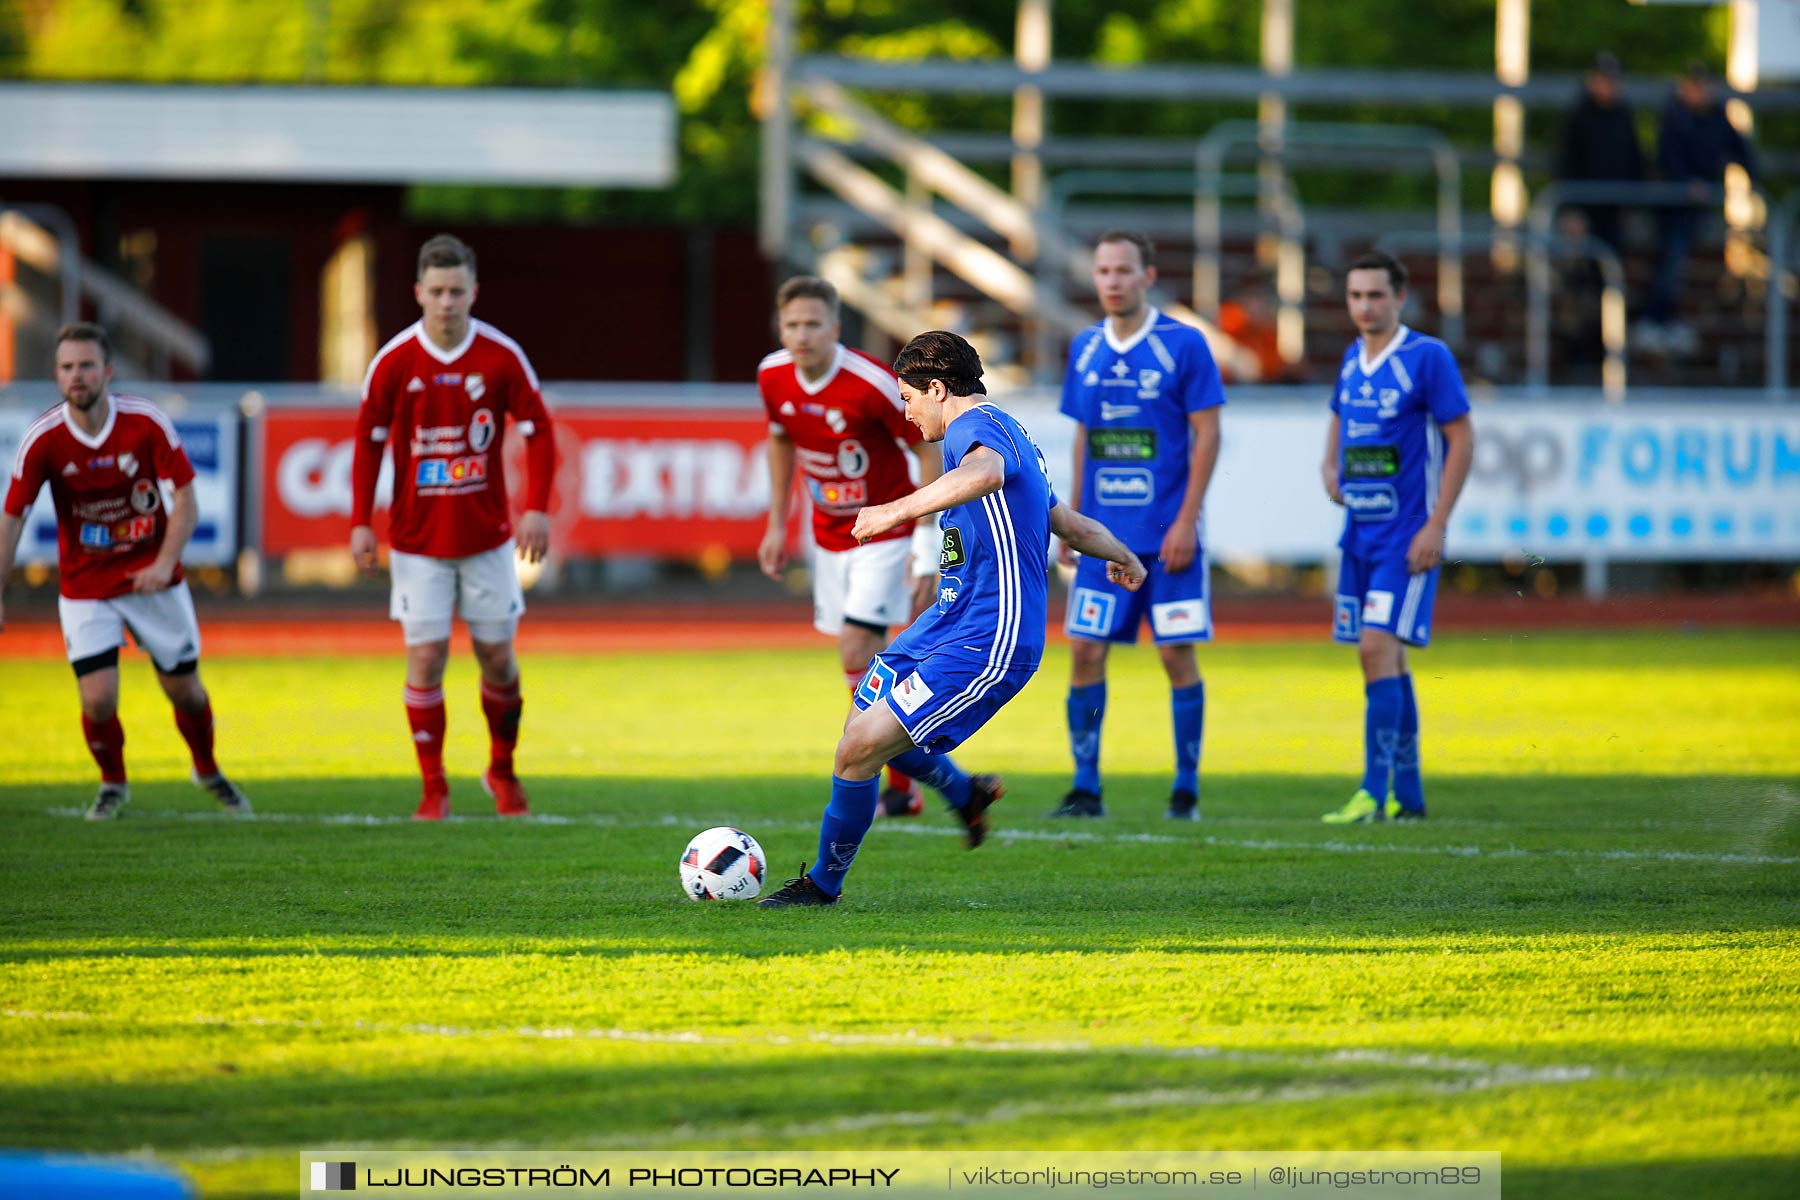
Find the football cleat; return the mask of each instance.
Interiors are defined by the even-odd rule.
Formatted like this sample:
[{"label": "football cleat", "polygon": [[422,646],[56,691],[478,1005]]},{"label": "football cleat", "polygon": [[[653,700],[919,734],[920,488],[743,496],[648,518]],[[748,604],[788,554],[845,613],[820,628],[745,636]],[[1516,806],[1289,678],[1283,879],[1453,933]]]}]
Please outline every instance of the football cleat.
[{"label": "football cleat", "polygon": [[100,786],[92,805],[85,815],[85,819],[92,821],[112,820],[129,800],[129,789],[126,783],[103,782]]},{"label": "football cleat", "polygon": [[1199,821],[1200,817],[1196,794],[1184,789],[1178,789],[1171,792],[1165,816],[1172,820]]},{"label": "football cleat", "polygon": [[1398,815],[1400,808],[1398,801],[1391,799],[1379,803],[1367,790],[1359,789],[1343,807],[1325,815],[1320,819],[1325,823],[1340,824],[1378,822]]},{"label": "football cleat", "polygon": [[212,795],[221,805],[224,810],[235,815],[250,815],[253,810],[250,802],[240,789],[221,772],[203,777],[196,772],[190,772],[190,778],[195,784]]},{"label": "football cleat", "polygon": [[953,810],[965,827],[964,841],[967,848],[973,850],[984,842],[991,830],[987,814],[992,805],[1005,795],[1005,784],[999,776],[991,774],[979,774],[970,777],[970,798],[964,806]]},{"label": "football cleat", "polygon": [[879,798],[876,815],[880,817],[905,817],[922,815],[924,808],[924,795],[915,781],[911,790],[904,790],[890,786],[882,791]]},{"label": "football cleat", "polygon": [[1066,794],[1058,808],[1046,815],[1051,818],[1101,818],[1106,815],[1101,795],[1084,789],[1076,788]]},{"label": "football cleat", "polygon": [[1388,803],[1387,813],[1388,819],[1399,821],[1422,821],[1427,819],[1427,809],[1422,805],[1416,808],[1406,807],[1390,796]]},{"label": "football cleat", "polygon": [[758,907],[802,907],[825,906],[836,904],[840,897],[824,892],[806,872],[806,865],[803,861],[799,876],[787,881],[781,889],[756,901]]},{"label": "football cleat", "polygon": [[491,768],[483,774],[481,782],[482,788],[495,802],[497,814],[504,817],[528,815],[529,811],[527,796],[521,782],[513,775],[499,775]]},{"label": "football cleat", "polygon": [[449,791],[447,782],[440,780],[429,780],[425,782],[421,801],[412,818],[417,821],[441,821],[449,816]]}]

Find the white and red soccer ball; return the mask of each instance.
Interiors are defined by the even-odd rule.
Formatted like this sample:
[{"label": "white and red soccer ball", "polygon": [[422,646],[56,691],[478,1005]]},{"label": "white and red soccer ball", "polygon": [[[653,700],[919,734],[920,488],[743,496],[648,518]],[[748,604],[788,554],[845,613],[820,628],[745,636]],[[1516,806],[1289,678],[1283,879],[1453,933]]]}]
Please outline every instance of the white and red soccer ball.
[{"label": "white and red soccer ball", "polygon": [[761,847],[751,835],[733,827],[716,827],[702,832],[693,838],[680,859],[679,868],[683,890],[690,899],[703,901],[752,899],[760,893],[766,876],[766,858]]}]

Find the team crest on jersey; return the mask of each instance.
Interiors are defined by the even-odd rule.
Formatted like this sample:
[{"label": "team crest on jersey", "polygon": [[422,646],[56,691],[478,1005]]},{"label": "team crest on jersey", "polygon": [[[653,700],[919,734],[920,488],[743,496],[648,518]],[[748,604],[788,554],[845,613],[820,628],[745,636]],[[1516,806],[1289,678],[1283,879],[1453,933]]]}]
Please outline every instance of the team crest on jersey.
[{"label": "team crest on jersey", "polygon": [[138,464],[133,453],[127,452],[119,455],[117,459],[117,465],[120,472],[128,477],[137,475]]},{"label": "team crest on jersey", "polygon": [[836,408],[829,408],[824,415],[827,426],[833,433],[842,434],[847,427],[847,422],[841,410]]},{"label": "team crest on jersey", "polygon": [[1148,368],[1142,368],[1139,372],[1139,397],[1143,399],[1152,399],[1157,396],[1163,376],[1160,370]]},{"label": "team crest on jersey", "polygon": [[471,400],[478,401],[485,395],[485,383],[483,375],[479,373],[470,373],[463,379],[464,387]]},{"label": "team crest on jersey", "polygon": [[136,511],[146,514],[155,512],[160,504],[160,496],[156,483],[148,479],[139,479],[133,485],[130,496],[130,502]]},{"label": "team crest on jersey", "polygon": [[485,408],[476,409],[470,420],[468,435],[470,448],[477,453],[485,452],[493,441],[496,427],[495,419],[491,411]]},{"label": "team crest on jersey", "polygon": [[1391,419],[1396,416],[1400,397],[1400,390],[1392,388],[1381,388],[1378,394],[1378,416],[1384,419]]}]

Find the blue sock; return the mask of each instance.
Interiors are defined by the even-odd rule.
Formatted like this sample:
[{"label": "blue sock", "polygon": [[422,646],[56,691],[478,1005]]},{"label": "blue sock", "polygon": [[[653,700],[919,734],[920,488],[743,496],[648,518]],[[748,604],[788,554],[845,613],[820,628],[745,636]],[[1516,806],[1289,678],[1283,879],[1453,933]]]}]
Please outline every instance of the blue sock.
[{"label": "blue sock", "polygon": [[1401,678],[1396,676],[1374,681],[1366,685],[1365,754],[1365,773],[1361,786],[1380,803],[1385,803],[1398,740],[1403,700]]},{"label": "blue sock", "polygon": [[1205,698],[1204,682],[1197,682],[1189,687],[1171,690],[1171,701],[1176,757],[1176,770],[1173,790],[1189,792],[1198,796],[1198,771],[1203,733]]},{"label": "blue sock", "polygon": [[1419,755],[1419,715],[1411,674],[1404,674],[1399,677],[1402,687],[1402,705],[1393,768],[1394,795],[1404,809],[1424,812],[1425,804]]},{"label": "blue sock", "polygon": [[966,805],[970,797],[970,777],[947,754],[929,754],[915,747],[891,759],[889,765],[940,792],[950,807],[960,809]]},{"label": "blue sock", "polygon": [[878,801],[879,777],[861,781],[848,781],[833,775],[832,794],[822,820],[817,858],[809,875],[822,890],[834,896],[841,892],[843,881],[872,822]]},{"label": "blue sock", "polygon": [[1071,687],[1066,704],[1067,719],[1071,749],[1075,762],[1074,789],[1100,794],[1099,749],[1100,733],[1105,711],[1107,693],[1105,680],[1097,683],[1080,687]]}]

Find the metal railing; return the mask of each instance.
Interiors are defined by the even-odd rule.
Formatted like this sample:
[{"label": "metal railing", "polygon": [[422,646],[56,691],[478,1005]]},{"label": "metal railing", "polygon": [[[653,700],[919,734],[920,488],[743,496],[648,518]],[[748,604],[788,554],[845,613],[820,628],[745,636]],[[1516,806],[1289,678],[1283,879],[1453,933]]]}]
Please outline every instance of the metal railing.
[{"label": "metal railing", "polygon": [[1320,164],[1366,161],[1372,153],[1384,154],[1383,163],[1390,163],[1393,152],[1415,152],[1429,156],[1437,177],[1437,235],[1440,245],[1437,287],[1445,341],[1459,347],[1463,339],[1461,164],[1454,146],[1444,134],[1428,127],[1405,125],[1374,125],[1328,122],[1291,122],[1282,129],[1280,146],[1264,146],[1264,129],[1255,121],[1227,121],[1215,126],[1197,145],[1195,156],[1198,184],[1195,201],[1195,307],[1205,314],[1216,314],[1221,299],[1218,250],[1221,240],[1220,182],[1226,157],[1234,149],[1253,147],[1286,167],[1297,161]]},{"label": "metal railing", "polygon": [[1765,387],[1772,397],[1784,395],[1788,381],[1788,360],[1793,348],[1788,345],[1789,274],[1793,232],[1800,215],[1800,189],[1788,195],[1770,217],[1768,223],[1768,288],[1765,317]]}]

